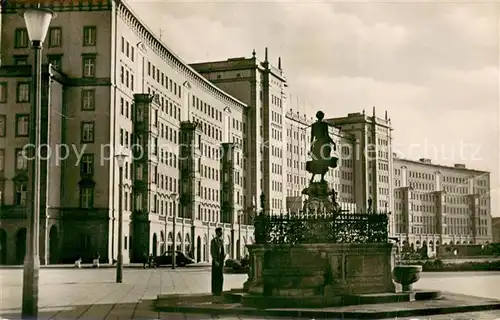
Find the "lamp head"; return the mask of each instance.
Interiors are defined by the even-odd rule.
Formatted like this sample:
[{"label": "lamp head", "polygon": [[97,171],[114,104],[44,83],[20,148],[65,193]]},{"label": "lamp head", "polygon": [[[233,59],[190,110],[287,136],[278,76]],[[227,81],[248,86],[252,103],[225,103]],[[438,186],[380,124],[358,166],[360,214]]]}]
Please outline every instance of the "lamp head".
[{"label": "lamp head", "polygon": [[23,18],[24,18],[29,38],[33,42],[38,42],[43,43],[46,37],[49,26],[54,14],[51,10],[46,9],[42,8],[30,8],[22,13]]},{"label": "lamp head", "polygon": [[119,167],[119,168],[123,168],[126,158],[127,160],[128,155],[126,154],[119,154],[115,155],[115,158]]}]

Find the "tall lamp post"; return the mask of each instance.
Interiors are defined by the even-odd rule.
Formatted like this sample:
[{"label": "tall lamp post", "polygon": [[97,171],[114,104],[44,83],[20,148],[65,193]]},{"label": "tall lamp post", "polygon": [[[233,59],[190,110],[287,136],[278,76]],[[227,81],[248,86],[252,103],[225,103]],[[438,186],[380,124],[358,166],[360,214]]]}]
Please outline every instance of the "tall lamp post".
[{"label": "tall lamp post", "polygon": [[241,209],[239,210],[238,211],[238,241],[237,254],[237,258],[238,260],[241,259],[241,217],[244,211]]},{"label": "tall lamp post", "polygon": [[172,236],[173,234],[172,241],[172,269],[176,269],[176,208],[176,201],[177,195],[176,193],[172,193],[171,195],[170,193],[170,199],[172,199],[174,208],[173,213],[173,217]]},{"label": "tall lamp post", "polygon": [[39,151],[41,143],[41,132],[40,128],[41,118],[41,56],[42,44],[45,39],[51,21],[53,16],[53,11],[43,9],[39,8],[34,8],[28,9],[22,13],[33,50],[32,93],[32,100],[30,120],[30,143],[33,147],[30,155],[31,162],[29,175],[31,184],[30,187],[31,209],[28,215],[28,224],[27,246],[26,255],[24,261],[23,281],[22,308],[22,314],[23,318],[37,318],[38,314],[39,268],[40,268],[39,247],[40,184],[40,169],[41,167]]},{"label": "tall lamp post", "polygon": [[118,251],[117,258],[116,281],[118,283],[122,283],[123,277],[123,168],[127,155],[125,154],[117,154],[115,156],[119,169],[119,177],[118,214]]}]

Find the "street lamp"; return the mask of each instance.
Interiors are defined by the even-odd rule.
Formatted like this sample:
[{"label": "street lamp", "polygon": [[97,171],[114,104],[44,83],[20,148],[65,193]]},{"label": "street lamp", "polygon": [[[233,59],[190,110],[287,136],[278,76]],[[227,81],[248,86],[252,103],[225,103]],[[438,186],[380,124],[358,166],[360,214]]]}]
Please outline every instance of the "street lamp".
[{"label": "street lamp", "polygon": [[239,210],[238,211],[238,241],[237,254],[237,258],[238,260],[241,259],[241,217],[244,211],[241,209]]},{"label": "street lamp", "polygon": [[177,194],[173,193],[169,195],[170,199],[173,199],[173,215],[172,244],[172,269],[176,269],[176,200]]},{"label": "street lamp", "polygon": [[39,247],[40,183],[40,171],[41,167],[39,150],[41,143],[41,132],[40,128],[41,120],[41,56],[42,44],[45,39],[53,15],[52,11],[39,8],[30,8],[22,13],[31,43],[34,56],[32,69],[32,98],[30,126],[30,144],[36,147],[31,151],[30,180],[31,184],[30,187],[31,209],[28,216],[28,223],[27,248],[24,262],[23,279],[22,310],[22,314],[23,318],[37,318],[38,314],[39,268],[40,268]]},{"label": "street lamp", "polygon": [[122,283],[123,273],[123,212],[123,168],[125,161],[128,156],[125,154],[116,154],[115,157],[117,164],[119,168],[119,188],[118,203],[119,201],[118,208],[118,253],[117,258],[116,281],[118,283]]}]

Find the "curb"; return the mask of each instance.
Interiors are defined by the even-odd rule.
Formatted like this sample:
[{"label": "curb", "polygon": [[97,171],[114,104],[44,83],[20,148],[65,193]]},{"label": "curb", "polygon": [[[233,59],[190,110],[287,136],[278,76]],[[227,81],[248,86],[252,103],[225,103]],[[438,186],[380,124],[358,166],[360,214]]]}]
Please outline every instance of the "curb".
[{"label": "curb", "polygon": [[[41,264],[40,269],[78,269],[73,265],[59,265],[55,264],[57,265],[42,265]],[[80,269],[114,269],[117,267],[114,265],[110,265],[108,264],[104,265],[100,265],[99,268],[95,268],[90,264],[88,265],[82,265]],[[14,269],[22,269],[25,267],[22,265],[10,265],[6,266],[4,265],[5,266],[0,266],[0,270],[5,269],[5,270]],[[143,269],[142,265],[125,265],[122,267],[126,268]]]},{"label": "curb", "polygon": [[336,311],[316,310],[312,309],[308,310],[287,309],[262,309],[240,308],[220,308],[200,307],[178,306],[156,306],[157,311],[165,312],[206,314],[215,315],[234,315],[257,316],[282,317],[298,318],[305,317],[314,319],[315,318],[332,319],[330,318],[349,319],[380,319],[419,316],[426,316],[440,314],[462,313],[480,311],[488,311],[500,309],[500,303],[490,304],[485,304],[466,306],[440,307],[431,307],[415,309],[382,311],[343,311],[345,312]]},{"label": "curb", "polygon": [[[54,264],[52,265],[41,265],[39,269],[78,269],[72,264]],[[80,269],[116,269],[116,265],[106,264],[100,264],[99,268],[93,268],[92,264],[82,264]],[[191,265],[188,267],[177,268],[173,270],[195,269],[208,269],[212,267],[209,265]],[[0,265],[0,270],[5,269],[5,270],[14,269],[22,269],[25,267],[22,265]],[[143,269],[143,264],[129,264],[122,267],[130,269]],[[155,269],[164,270],[172,270],[168,265],[167,267],[157,268]]]}]

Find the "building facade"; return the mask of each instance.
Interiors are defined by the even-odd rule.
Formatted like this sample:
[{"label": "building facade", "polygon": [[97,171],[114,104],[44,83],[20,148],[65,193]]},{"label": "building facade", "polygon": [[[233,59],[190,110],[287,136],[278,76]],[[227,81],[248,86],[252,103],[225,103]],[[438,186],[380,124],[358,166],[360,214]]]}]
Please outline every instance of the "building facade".
[{"label": "building facade", "polygon": [[[144,253],[160,254],[174,247],[200,261],[210,261],[209,243],[217,226],[223,227],[226,251],[231,258],[245,254],[245,245],[253,242],[253,218],[258,209],[260,195],[265,194],[265,211],[271,214],[300,213],[303,203],[302,190],[308,185],[310,176],[305,170],[310,144],[310,126],[315,119],[295,111],[280,58],[275,67],[269,62],[267,48],[262,62],[253,51],[251,58],[236,58],[188,65],[154,35],[124,1],[113,0],[65,1],[48,6],[57,13],[44,44],[43,121],[40,129],[53,153],[43,164],[41,237],[40,246],[42,263],[72,262],[79,257],[89,259],[98,252],[105,262],[117,257],[119,169],[115,154],[128,155],[123,168],[124,260],[139,261]],[[447,244],[492,242],[489,192],[489,173],[468,169],[461,165],[450,167],[435,165],[426,160],[412,161],[394,157],[392,149],[392,125],[388,115],[378,116],[374,107],[371,115],[362,112],[326,119],[337,148],[333,153],[339,160],[338,169],[328,172],[327,181],[337,192],[337,199],[344,210],[352,213],[366,211],[370,199],[373,211],[390,213],[390,234],[416,249],[424,244],[432,248]],[[17,13],[21,8],[17,1],[7,1],[2,9],[0,88],[0,261],[4,264],[23,263],[27,222],[27,161],[23,149],[29,134],[31,52],[23,19]]]},{"label": "building facade", "polygon": [[[430,253],[436,253],[436,246],[463,243],[485,244],[492,241],[491,226],[491,209],[489,191],[490,176],[488,172],[471,169],[459,164],[452,167],[433,164],[428,161],[412,161],[397,158],[392,149],[392,124],[387,112],[382,116],[378,116],[374,107],[371,116],[364,111],[325,120],[332,125],[330,134],[338,146],[334,156],[339,157],[339,166],[337,170],[330,171],[327,178],[330,184],[338,193],[338,201],[344,210],[350,212],[366,212],[369,199],[375,212],[389,213],[389,230],[391,235],[399,240],[400,247],[406,244],[416,249],[424,245],[428,246]],[[307,186],[310,175],[304,170],[310,146],[310,137],[309,126],[315,120],[290,108],[284,114],[284,140],[281,148],[286,156],[285,169],[286,185],[285,204],[287,212],[296,213],[302,211],[304,199],[301,191]],[[239,71],[248,68],[258,69],[260,64],[254,64],[252,59],[237,58],[224,61],[198,63],[192,66],[222,89],[230,91],[232,95],[244,100],[252,91],[246,78],[241,78]],[[414,186],[412,179],[435,179],[435,172],[443,172],[443,185],[435,185],[432,190],[426,183],[425,189],[419,189],[422,185],[418,183]],[[272,185],[272,180],[263,175],[264,185]],[[403,166],[405,171],[405,186],[402,185],[401,171]],[[252,78],[251,83],[256,82],[259,78]],[[282,71],[280,60],[278,69]],[[272,123],[262,124],[271,127]],[[427,201],[427,206],[421,203]]]},{"label": "building facade", "polygon": [[417,248],[426,245],[430,252],[436,252],[436,247],[445,245],[464,244],[486,244],[492,242],[492,225],[490,195],[490,176],[488,172],[469,169],[463,164],[456,164],[452,167],[432,164],[430,159],[420,159],[418,162],[394,157],[394,196],[395,206],[392,212],[394,217],[394,234],[400,239],[403,244],[407,243],[410,247]]},{"label": "building facade", "polygon": [[[62,78],[58,105],[47,101],[45,108],[53,119],[50,124],[50,143],[67,146],[68,156],[57,166],[48,166],[48,185],[42,193],[55,192],[42,207],[45,227],[41,237],[53,235],[46,248],[41,246],[42,262],[72,262],[80,256],[86,260],[98,253],[105,262],[117,257],[117,249],[119,168],[114,154],[128,154],[123,170],[124,247],[123,255],[126,262],[140,260],[144,253],[161,254],[176,242],[176,249],[188,254],[198,261],[209,261],[209,242],[218,226],[223,227],[226,250],[231,257],[245,251],[245,245],[253,242],[253,228],[244,224],[249,211],[243,210],[247,186],[244,180],[246,167],[240,150],[232,145],[246,140],[246,121],[249,110],[247,105],[217,88],[180,59],[154,35],[124,1],[65,1],[55,5],[42,3],[58,13],[52,21],[43,49],[43,62],[51,65]],[[16,68],[32,63],[29,41],[23,18],[17,14],[21,5],[15,1],[7,1],[2,9],[1,49],[2,63],[0,126],[3,130],[0,140],[2,204],[1,218],[3,263],[20,263],[24,255],[26,227],[26,187],[22,186],[19,173],[26,167],[18,150],[28,142],[26,131],[30,107],[29,72],[16,73]],[[232,150],[231,156],[223,152],[228,144]],[[46,90],[56,85],[47,81]],[[228,171],[222,174],[221,166]]]}]

